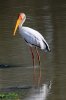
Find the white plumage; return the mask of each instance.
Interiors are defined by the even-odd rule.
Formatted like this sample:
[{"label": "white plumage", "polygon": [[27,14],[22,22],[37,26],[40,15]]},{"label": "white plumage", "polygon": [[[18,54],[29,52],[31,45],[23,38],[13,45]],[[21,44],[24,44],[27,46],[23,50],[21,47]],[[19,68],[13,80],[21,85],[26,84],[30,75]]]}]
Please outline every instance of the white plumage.
[{"label": "white plumage", "polygon": [[23,27],[19,26],[19,32],[26,42],[31,46],[36,46],[42,49],[45,49],[47,47],[44,45],[44,41],[43,43],[44,39],[43,36],[38,32],[35,30],[31,28],[27,27]]}]

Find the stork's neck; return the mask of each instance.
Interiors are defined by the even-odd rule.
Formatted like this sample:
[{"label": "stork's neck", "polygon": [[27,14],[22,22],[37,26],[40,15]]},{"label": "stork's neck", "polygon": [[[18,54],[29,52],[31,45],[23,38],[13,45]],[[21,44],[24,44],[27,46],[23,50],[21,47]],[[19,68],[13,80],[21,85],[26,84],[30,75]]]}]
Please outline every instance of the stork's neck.
[{"label": "stork's neck", "polygon": [[26,19],[26,16],[25,16],[20,25],[22,27]]}]

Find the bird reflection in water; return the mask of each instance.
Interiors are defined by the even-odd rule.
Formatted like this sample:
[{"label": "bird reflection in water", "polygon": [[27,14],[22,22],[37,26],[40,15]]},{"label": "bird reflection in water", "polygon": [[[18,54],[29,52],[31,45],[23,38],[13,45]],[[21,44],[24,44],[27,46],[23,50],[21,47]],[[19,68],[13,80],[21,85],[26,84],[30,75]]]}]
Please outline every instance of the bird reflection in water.
[{"label": "bird reflection in water", "polygon": [[26,99],[23,100],[46,100],[46,99],[49,94],[52,84],[51,80],[50,83],[44,84],[40,87],[34,88],[31,89]]}]

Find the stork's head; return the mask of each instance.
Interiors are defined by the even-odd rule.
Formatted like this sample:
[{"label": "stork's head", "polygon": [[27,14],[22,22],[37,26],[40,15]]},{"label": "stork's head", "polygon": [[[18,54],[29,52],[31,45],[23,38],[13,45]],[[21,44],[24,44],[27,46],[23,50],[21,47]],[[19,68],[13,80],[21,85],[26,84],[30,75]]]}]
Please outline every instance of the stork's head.
[{"label": "stork's head", "polygon": [[23,25],[23,23],[24,23],[26,19],[26,15],[24,13],[20,13],[17,20],[16,24],[13,35],[15,36],[16,31],[19,25]]}]

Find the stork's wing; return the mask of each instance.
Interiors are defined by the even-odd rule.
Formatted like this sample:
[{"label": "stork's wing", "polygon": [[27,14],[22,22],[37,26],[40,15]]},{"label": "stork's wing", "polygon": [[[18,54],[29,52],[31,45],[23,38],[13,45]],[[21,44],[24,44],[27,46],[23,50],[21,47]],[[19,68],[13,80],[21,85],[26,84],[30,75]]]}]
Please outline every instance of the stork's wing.
[{"label": "stork's wing", "polygon": [[36,37],[33,33],[32,35],[32,31],[23,30],[22,28],[22,36],[27,43],[31,45],[33,45],[39,47],[40,47],[40,38]]},{"label": "stork's wing", "polygon": [[42,35],[37,31],[31,28],[27,27],[19,27],[19,29],[20,33],[27,43],[40,47],[42,49],[46,48],[46,46],[49,47],[46,41]]},{"label": "stork's wing", "polygon": [[22,29],[31,35],[35,36],[36,38],[40,39],[41,38],[44,42],[44,37],[37,31],[31,28],[27,27],[22,27]]}]

